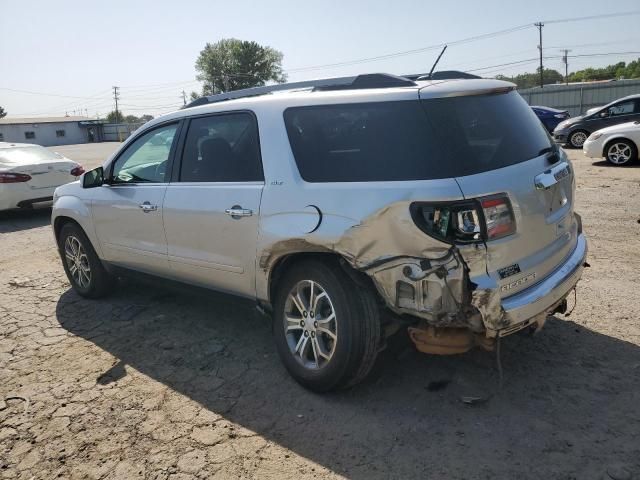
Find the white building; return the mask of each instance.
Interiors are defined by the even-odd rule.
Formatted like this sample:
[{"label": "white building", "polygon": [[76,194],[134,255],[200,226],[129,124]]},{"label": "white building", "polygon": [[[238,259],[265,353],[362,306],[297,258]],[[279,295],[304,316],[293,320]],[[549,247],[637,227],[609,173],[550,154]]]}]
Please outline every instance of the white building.
[{"label": "white building", "polygon": [[0,118],[0,142],[32,143],[47,146],[96,142],[103,141],[102,125],[106,121],[77,116],[62,117],[18,118]]}]

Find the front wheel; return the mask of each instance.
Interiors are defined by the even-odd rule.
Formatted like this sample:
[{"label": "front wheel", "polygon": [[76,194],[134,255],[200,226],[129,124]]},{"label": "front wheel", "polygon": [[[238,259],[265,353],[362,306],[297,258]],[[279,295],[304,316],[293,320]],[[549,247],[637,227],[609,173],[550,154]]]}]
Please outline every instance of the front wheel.
[{"label": "front wheel", "polygon": [[74,290],[80,295],[87,298],[98,298],[110,293],[115,283],[115,278],[106,271],[90,242],[83,231],[77,224],[68,223],[61,229],[58,241],[59,250],[65,272]]},{"label": "front wheel", "polygon": [[628,165],[638,158],[638,154],[637,149],[634,144],[627,140],[619,139],[610,143],[607,147],[605,152],[607,161],[613,165],[620,166]]},{"label": "front wheel", "polygon": [[279,282],[274,307],[273,332],[278,352],[286,368],[296,381],[313,391],[322,392],[351,386],[363,380],[374,365],[380,341],[380,327],[379,312],[371,289],[358,286],[336,263],[313,260],[294,265]]},{"label": "front wheel", "polygon": [[578,130],[570,134],[569,139],[569,143],[571,147],[576,148],[581,148],[587,139],[589,135],[584,131]]}]

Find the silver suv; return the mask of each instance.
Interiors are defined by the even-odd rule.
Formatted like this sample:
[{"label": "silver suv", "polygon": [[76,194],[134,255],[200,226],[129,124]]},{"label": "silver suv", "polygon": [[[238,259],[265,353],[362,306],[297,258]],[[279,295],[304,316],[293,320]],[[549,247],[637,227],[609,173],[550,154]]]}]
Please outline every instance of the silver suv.
[{"label": "silver suv", "polygon": [[131,137],[100,167],[55,191],[52,223],[64,268],[74,289],[84,297],[97,298],[109,292],[122,272],[136,271],[254,299],[261,310],[270,313],[278,352],[291,375],[306,387],[320,392],[350,386],[367,376],[387,336],[404,326],[420,351],[439,354],[463,352],[477,345],[491,350],[499,338],[527,327],[541,328],[548,315],[566,310],[566,298],[582,275],[587,248],[579,217],[574,211],[575,174],[564,152],[556,146],[532,111],[510,83],[483,79],[424,80],[375,74],[258,88],[203,98],[186,108],[150,121]]}]

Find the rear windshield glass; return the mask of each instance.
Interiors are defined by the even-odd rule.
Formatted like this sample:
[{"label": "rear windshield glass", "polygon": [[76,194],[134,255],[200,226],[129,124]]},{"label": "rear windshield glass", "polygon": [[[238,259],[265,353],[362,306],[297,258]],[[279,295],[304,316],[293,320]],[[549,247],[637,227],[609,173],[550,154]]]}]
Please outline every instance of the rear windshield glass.
[{"label": "rear windshield glass", "polygon": [[60,160],[63,156],[39,146],[34,146],[32,147],[17,147],[2,149],[0,149],[0,164],[14,165],[27,164],[35,162],[41,162],[49,160]]},{"label": "rear windshield glass", "polygon": [[550,138],[533,111],[516,92],[498,94],[455,97],[414,101],[344,104],[288,108],[284,114],[285,122],[293,153],[302,178],[310,182],[344,182],[436,179],[469,175],[512,165],[536,157],[552,146]]}]

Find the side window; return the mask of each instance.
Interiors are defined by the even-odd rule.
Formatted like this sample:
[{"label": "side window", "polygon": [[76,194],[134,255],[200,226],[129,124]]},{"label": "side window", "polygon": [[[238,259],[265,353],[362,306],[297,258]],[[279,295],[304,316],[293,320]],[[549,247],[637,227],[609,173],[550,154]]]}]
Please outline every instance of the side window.
[{"label": "side window", "polygon": [[127,148],[116,160],[113,167],[112,178],[112,183],[144,183],[148,182],[159,183],[165,182],[167,165],[171,148],[177,129],[177,124],[171,124],[150,131],[135,140]]},{"label": "side window", "polygon": [[634,112],[635,105],[635,101],[629,101],[623,102],[609,107],[608,112],[610,116],[616,116],[621,115],[630,114]]},{"label": "side window", "polygon": [[180,182],[237,182],[260,181],[264,180],[261,163],[256,119],[252,114],[244,112],[238,112],[191,119],[185,142],[180,171]]}]

